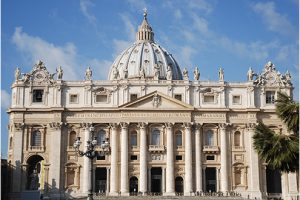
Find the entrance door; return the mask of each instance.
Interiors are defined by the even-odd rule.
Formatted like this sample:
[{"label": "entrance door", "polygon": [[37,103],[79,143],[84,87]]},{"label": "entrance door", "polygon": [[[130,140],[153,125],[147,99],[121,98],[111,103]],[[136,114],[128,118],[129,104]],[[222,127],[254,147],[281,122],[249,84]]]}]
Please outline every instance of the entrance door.
[{"label": "entrance door", "polygon": [[162,169],[159,167],[155,167],[151,169],[151,192],[157,193],[161,193],[162,192],[161,188],[162,184]]},{"label": "entrance door", "polygon": [[280,170],[274,170],[267,167],[266,171],[267,183],[267,193],[277,193],[277,194],[282,192],[281,183],[281,175],[279,171]]},{"label": "entrance door", "polygon": [[130,193],[132,194],[133,192],[133,194],[138,192],[138,178],[134,176],[130,178]]},{"label": "entrance door", "polygon": [[178,193],[183,193],[183,178],[181,177],[176,177],[175,182],[175,192]]},{"label": "entrance door", "polygon": [[105,193],[106,191],[107,176],[107,172],[106,168],[96,168],[95,173],[95,183],[94,192]]},{"label": "entrance door", "polygon": [[206,167],[205,173],[205,177],[206,177],[205,181],[206,185],[206,192],[216,192],[216,168],[208,167],[207,169]]}]

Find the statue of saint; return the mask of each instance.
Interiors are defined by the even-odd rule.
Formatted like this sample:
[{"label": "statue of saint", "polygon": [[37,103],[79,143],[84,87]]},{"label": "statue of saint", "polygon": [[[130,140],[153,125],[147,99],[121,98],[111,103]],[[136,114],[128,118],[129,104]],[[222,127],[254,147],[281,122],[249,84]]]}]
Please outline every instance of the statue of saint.
[{"label": "statue of saint", "polygon": [[182,73],[183,73],[183,79],[185,80],[189,80],[188,73],[188,71],[185,67]]},{"label": "statue of saint", "polygon": [[200,70],[199,72],[198,67],[195,67],[194,74],[194,80],[197,80],[198,81],[200,77]]},{"label": "statue of saint", "polygon": [[119,72],[116,66],[113,67],[113,73],[112,71],[113,75],[113,80],[114,80],[118,79],[119,73]]},{"label": "statue of saint", "polygon": [[20,78],[21,72],[20,74],[20,69],[17,67],[15,71],[15,81],[18,81]]},{"label": "statue of saint", "polygon": [[172,80],[173,72],[172,74],[172,69],[170,65],[168,65],[167,68],[167,74],[166,79],[168,80]]},{"label": "statue of saint", "polygon": [[143,67],[140,69],[140,75],[141,79],[145,79],[145,71]]},{"label": "statue of saint", "polygon": [[57,75],[57,79],[60,80],[62,79],[63,75],[63,71],[61,66],[59,66],[57,70],[56,68]]},{"label": "statue of saint", "polygon": [[126,67],[123,71],[123,75],[124,77],[122,78],[127,79],[128,77],[128,69]]},{"label": "statue of saint", "polygon": [[154,80],[158,80],[159,78],[160,73],[159,68],[160,70],[160,65],[156,64],[154,66]]},{"label": "statue of saint", "polygon": [[224,72],[223,68],[220,67],[219,70],[219,81],[224,81]]},{"label": "statue of saint", "polygon": [[248,81],[252,81],[253,79],[254,72],[251,67],[250,67],[247,73],[247,75]]},{"label": "statue of saint", "polygon": [[90,67],[89,66],[86,70],[85,75],[85,80],[91,80],[92,78],[92,71]]}]

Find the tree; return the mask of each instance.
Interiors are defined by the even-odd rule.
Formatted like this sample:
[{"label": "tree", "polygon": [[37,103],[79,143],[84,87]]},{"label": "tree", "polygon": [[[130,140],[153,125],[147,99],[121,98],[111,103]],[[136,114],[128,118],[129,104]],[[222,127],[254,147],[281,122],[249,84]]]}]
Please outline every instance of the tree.
[{"label": "tree", "polygon": [[255,133],[253,137],[254,142],[253,143],[255,149],[258,153],[260,157],[266,161],[270,167],[274,169],[278,169],[283,172],[294,172],[298,170],[299,166],[299,126],[298,128],[299,120],[299,103],[295,102],[292,98],[287,95],[282,93],[278,93],[278,100],[276,100],[276,112],[279,117],[287,126],[288,131],[292,133],[288,135],[276,133],[261,122],[257,125],[255,129]]}]

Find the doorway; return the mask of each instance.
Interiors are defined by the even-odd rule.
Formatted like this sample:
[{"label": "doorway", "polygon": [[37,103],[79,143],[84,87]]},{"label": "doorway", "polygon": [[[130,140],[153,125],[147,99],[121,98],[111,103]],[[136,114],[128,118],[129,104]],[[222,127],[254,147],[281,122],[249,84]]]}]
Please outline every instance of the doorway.
[{"label": "doorway", "polygon": [[217,189],[216,184],[217,184],[216,181],[216,168],[212,167],[207,167],[205,170],[205,178],[206,188],[206,192],[216,192],[216,187]]},{"label": "doorway", "polygon": [[179,176],[177,178],[176,176],[175,183],[175,192],[178,193],[183,193],[183,178]]},{"label": "doorway", "polygon": [[[274,170],[270,168],[267,165],[266,171],[267,187],[267,193],[277,193],[277,194],[282,192],[281,179],[281,175],[279,170]],[[275,183],[277,184],[274,184]]]},{"label": "doorway", "polygon": [[132,194],[133,192],[133,194],[138,192],[138,178],[134,176],[130,178],[130,183],[129,181],[130,185],[130,193]]},{"label": "doorway", "polygon": [[107,172],[106,168],[102,167],[98,168],[96,168],[95,173],[95,183],[94,192],[104,193],[106,192],[107,178]]},{"label": "doorway", "polygon": [[155,168],[151,168],[151,192],[156,193],[161,193],[162,191],[161,186],[162,188],[162,169],[159,167],[153,167]]}]

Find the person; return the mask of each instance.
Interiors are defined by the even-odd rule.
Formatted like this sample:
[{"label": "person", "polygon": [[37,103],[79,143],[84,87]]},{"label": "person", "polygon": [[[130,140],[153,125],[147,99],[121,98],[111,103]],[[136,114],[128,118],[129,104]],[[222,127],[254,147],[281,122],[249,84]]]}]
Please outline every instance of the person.
[{"label": "person", "polygon": [[58,69],[56,69],[57,75],[58,80],[61,80],[63,76],[63,71],[61,66],[60,65]]},{"label": "person", "polygon": [[167,77],[166,75],[167,80],[172,80],[172,70],[170,65],[168,65],[167,68]]},{"label": "person", "polygon": [[90,67],[89,66],[86,70],[85,76],[85,80],[91,80],[92,76],[92,71]]},{"label": "person", "polygon": [[15,71],[15,80],[18,81],[20,77],[21,73],[20,74],[20,70],[18,66]]},{"label": "person", "polygon": [[224,72],[223,68],[220,67],[219,70],[219,81],[224,81]]},{"label": "person", "polygon": [[195,67],[194,74],[194,80],[199,80],[200,76],[200,71],[199,73],[198,67]]}]

